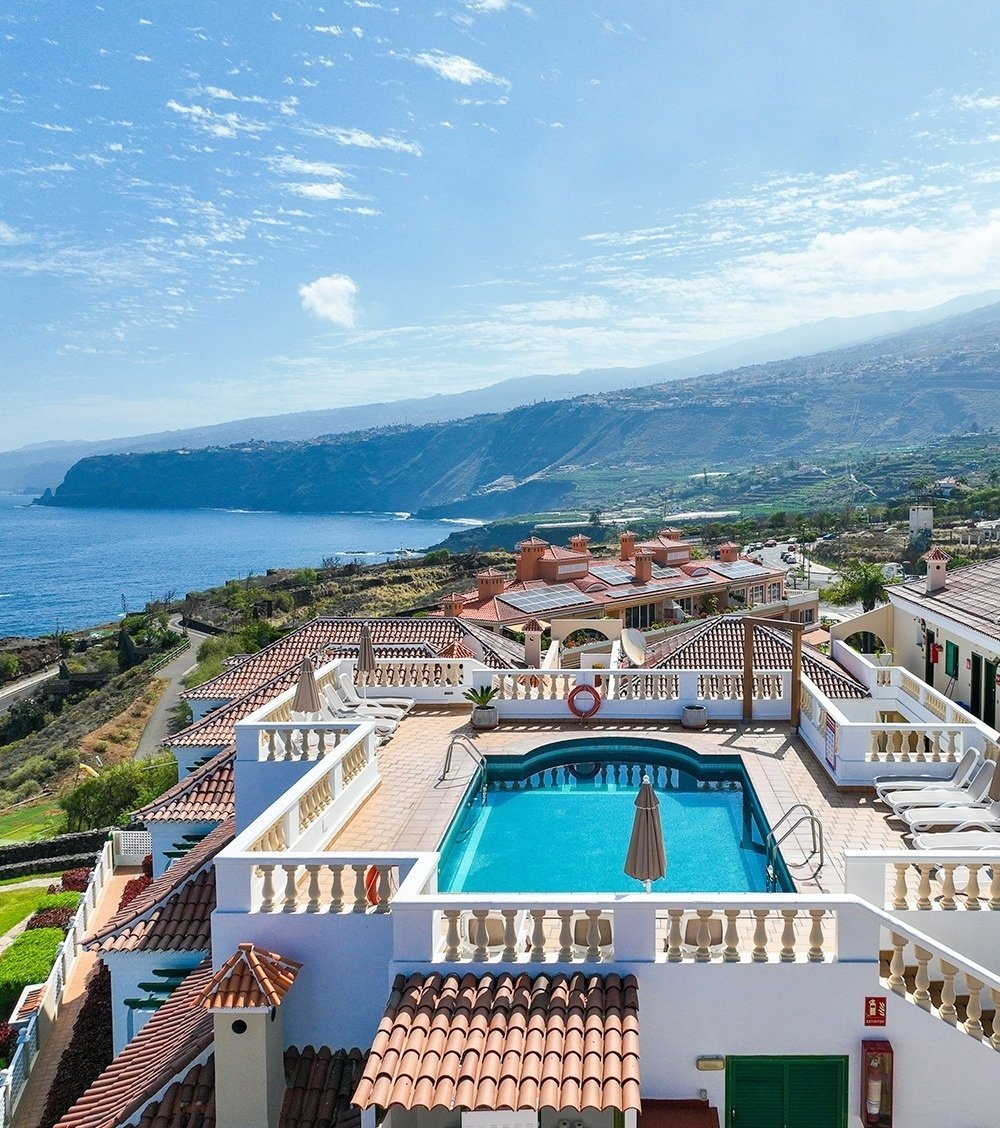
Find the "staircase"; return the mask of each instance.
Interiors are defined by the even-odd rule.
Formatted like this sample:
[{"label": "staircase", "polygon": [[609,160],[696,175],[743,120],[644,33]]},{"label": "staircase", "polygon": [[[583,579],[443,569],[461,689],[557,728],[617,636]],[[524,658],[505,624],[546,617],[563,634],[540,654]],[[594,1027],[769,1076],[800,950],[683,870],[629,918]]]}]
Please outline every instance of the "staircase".
[{"label": "staircase", "polygon": [[[896,971],[895,983],[891,968],[893,956],[892,951],[881,951],[880,956],[880,975],[883,986],[959,1030],[995,1049],[1000,1049],[1000,1026],[993,1032],[997,1014],[995,995],[1000,993],[987,992],[995,1000],[992,1007],[983,1007],[981,992],[970,992],[965,977],[961,973],[949,974],[947,978],[931,978],[926,967],[922,970],[918,965],[906,965]],[[950,972],[958,972],[949,965],[942,966]]]}]

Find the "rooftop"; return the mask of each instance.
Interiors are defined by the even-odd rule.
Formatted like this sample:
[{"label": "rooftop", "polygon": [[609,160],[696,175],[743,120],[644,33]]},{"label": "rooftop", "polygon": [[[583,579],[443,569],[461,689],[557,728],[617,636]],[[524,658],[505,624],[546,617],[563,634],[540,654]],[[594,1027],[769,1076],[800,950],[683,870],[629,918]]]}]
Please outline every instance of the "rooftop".
[{"label": "rooftop", "polygon": [[235,750],[230,748],[222,751],[149,804],[135,812],[135,818],[141,822],[223,822],[234,814],[235,804],[233,781],[233,765]]},{"label": "rooftop", "polygon": [[247,942],[239,944],[236,952],[225,961],[199,995],[195,1004],[210,1010],[257,1009],[278,1006],[294,982],[302,964]]},{"label": "rooftop", "polygon": [[1000,642],[1000,557],[962,568],[948,570],[945,585],[937,591],[928,594],[924,578],[888,588],[890,601],[913,610],[918,616],[922,610],[937,612]]},{"label": "rooftop", "polygon": [[638,988],[634,977],[614,974],[499,975],[443,974],[397,976],[354,1100],[361,1107],[487,1110],[594,1109],[639,1110]]}]

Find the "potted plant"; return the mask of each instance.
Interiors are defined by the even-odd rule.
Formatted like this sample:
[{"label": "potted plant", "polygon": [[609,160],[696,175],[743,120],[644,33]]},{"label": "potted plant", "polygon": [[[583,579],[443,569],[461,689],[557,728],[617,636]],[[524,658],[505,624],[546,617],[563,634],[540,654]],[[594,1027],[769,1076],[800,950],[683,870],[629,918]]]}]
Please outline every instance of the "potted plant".
[{"label": "potted plant", "polygon": [[482,687],[468,689],[463,696],[474,705],[471,721],[474,729],[481,730],[495,729],[499,724],[499,716],[497,708],[491,703],[497,695],[497,691],[491,687]]}]

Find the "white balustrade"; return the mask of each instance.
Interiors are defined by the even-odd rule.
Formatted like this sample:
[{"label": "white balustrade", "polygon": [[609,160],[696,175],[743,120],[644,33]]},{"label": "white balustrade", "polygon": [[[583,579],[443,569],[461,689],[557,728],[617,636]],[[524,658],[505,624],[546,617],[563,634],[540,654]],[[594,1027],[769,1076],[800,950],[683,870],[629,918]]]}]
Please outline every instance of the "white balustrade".
[{"label": "white balustrade", "polygon": [[875,905],[896,911],[992,912],[1000,910],[1000,847],[990,851],[975,852],[956,850],[925,852],[909,850],[871,852],[845,851],[846,889]]}]

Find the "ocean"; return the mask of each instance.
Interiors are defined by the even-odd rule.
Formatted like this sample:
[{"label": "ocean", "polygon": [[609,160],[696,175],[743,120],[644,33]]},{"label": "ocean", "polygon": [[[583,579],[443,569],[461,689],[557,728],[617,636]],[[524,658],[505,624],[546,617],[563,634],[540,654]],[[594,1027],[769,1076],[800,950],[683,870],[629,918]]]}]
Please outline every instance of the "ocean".
[{"label": "ocean", "polygon": [[383,560],[402,549],[419,550],[441,541],[461,523],[414,520],[395,514],[341,514],[305,515],[223,510],[160,510],[72,509],[32,506],[28,496],[0,492],[0,635],[31,636],[111,621],[122,615],[123,597],[130,612],[171,590],[182,594],[276,567],[318,567],[326,556],[343,562]]}]

